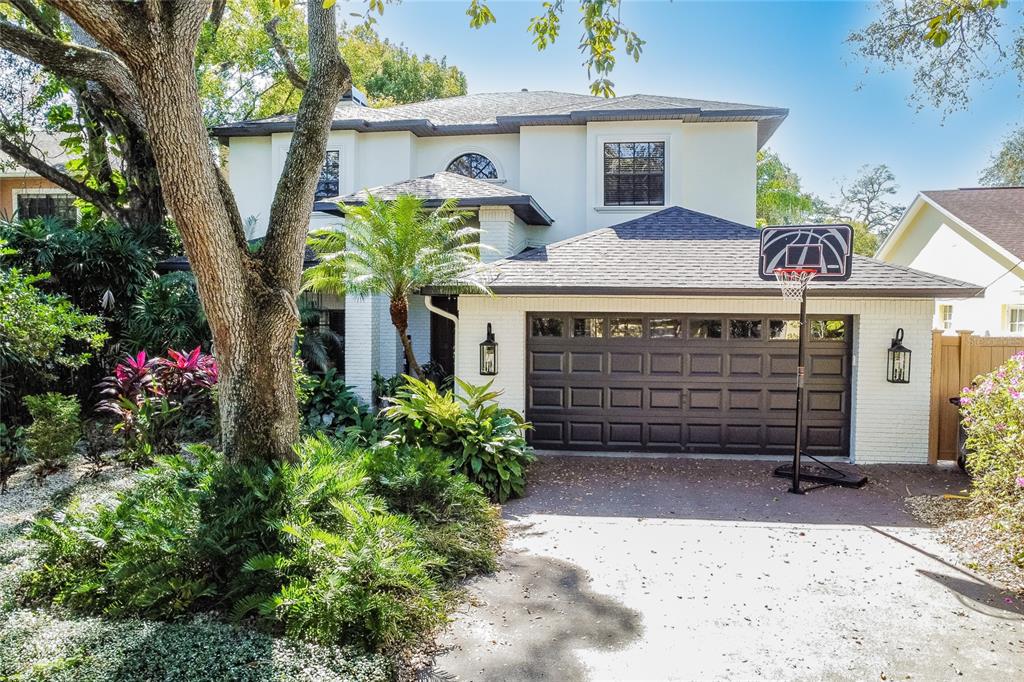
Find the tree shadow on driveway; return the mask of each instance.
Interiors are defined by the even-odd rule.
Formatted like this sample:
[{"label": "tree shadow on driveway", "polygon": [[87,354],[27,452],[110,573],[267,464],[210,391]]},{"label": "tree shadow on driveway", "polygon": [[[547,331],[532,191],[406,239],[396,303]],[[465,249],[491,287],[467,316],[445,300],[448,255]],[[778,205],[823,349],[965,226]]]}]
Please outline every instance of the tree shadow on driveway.
[{"label": "tree shadow on driveway", "polygon": [[564,561],[522,552],[508,552],[502,558],[503,567],[498,573],[475,580],[468,587],[469,604],[463,608],[473,610],[472,618],[457,618],[442,641],[443,651],[426,679],[565,681],[586,679],[586,671],[575,652],[584,649],[619,650],[640,636],[641,616],[612,598],[592,591],[588,575],[577,566]]}]

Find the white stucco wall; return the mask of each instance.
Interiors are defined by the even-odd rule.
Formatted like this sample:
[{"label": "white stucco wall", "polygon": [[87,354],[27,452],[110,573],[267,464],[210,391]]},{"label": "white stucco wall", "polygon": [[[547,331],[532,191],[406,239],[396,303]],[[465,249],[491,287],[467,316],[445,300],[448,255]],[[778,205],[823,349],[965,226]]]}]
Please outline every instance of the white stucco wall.
[{"label": "white stucco wall", "polygon": [[[502,186],[532,195],[554,220],[552,227],[529,227],[522,239],[533,245],[549,243],[645,215],[663,207],[603,207],[603,142],[660,140],[666,142],[666,206],[679,205],[747,224],[754,222],[756,124],[751,122],[695,123],[672,121],[591,122],[585,126],[524,127],[519,134],[449,136],[418,138],[407,132],[358,133],[351,131],[331,131],[327,149],[339,151],[340,169],[339,190],[343,194],[444,170],[449,162],[462,153],[480,152],[496,163]],[[291,133],[276,133],[265,137],[233,137],[230,142],[229,179],[243,217],[257,217],[253,237],[264,236],[273,192],[287,156]],[[314,228],[330,223],[329,216],[313,215]]]},{"label": "white stucco wall", "polygon": [[933,327],[941,328],[937,307],[946,304],[953,306],[952,330],[970,330],[982,335],[1007,335],[1005,305],[1024,305],[1024,269],[1019,268],[1000,278],[1018,262],[1013,258],[979,238],[957,221],[927,203],[914,207],[905,219],[906,223],[891,244],[887,244],[879,255],[882,260],[984,286],[991,284],[983,295],[966,299],[937,300]]},{"label": "white stucco wall", "polygon": [[415,146],[414,176],[421,176],[445,170],[450,162],[462,154],[471,153],[479,153],[491,160],[498,172],[498,180],[505,186],[516,188],[520,185],[519,134],[501,134],[499,135],[476,135],[429,137],[417,138]]},{"label": "white stucco wall", "polygon": [[[923,299],[810,299],[808,307],[810,314],[852,315],[854,330],[851,427],[851,459],[858,463],[928,463],[928,446],[932,301]],[[531,311],[676,312],[794,314],[794,305],[777,298],[587,297],[487,297],[463,295],[459,299],[459,323],[457,331],[457,376],[472,383],[480,383],[486,379],[479,375],[478,346],[485,336],[487,323],[491,323],[499,348],[499,373],[494,379],[494,387],[503,391],[501,403],[520,411],[525,410],[526,313]],[[905,328],[904,344],[913,351],[912,379],[910,384],[889,384],[885,377],[886,352],[897,327]]]}]

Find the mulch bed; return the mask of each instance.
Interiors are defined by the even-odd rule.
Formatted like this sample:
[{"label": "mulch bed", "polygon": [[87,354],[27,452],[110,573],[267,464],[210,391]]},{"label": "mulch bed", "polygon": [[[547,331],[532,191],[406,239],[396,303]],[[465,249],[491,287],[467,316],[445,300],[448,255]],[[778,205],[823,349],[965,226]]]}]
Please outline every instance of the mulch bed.
[{"label": "mulch bed", "polygon": [[956,550],[965,566],[1019,594],[1024,596],[1024,569],[1013,562],[1009,553],[1005,548],[1005,537],[993,527],[993,519],[988,515],[978,515],[972,510],[969,500],[926,495],[906,498],[905,504],[910,513],[923,522],[936,527],[942,541]]}]

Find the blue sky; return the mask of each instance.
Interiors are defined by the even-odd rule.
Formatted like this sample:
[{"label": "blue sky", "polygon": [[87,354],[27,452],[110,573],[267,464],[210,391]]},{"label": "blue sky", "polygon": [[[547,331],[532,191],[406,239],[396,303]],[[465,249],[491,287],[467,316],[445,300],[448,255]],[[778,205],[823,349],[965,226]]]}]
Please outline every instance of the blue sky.
[{"label": "blue sky", "polygon": [[[850,31],[865,25],[872,13],[870,4],[853,2],[627,2],[622,9],[623,19],[647,41],[640,63],[620,60],[613,75],[617,94],[649,93],[789,107],[791,114],[769,143],[800,176],[805,188],[827,197],[835,193],[838,180],[853,176],[862,164],[887,163],[893,170],[900,185],[899,199],[907,204],[918,190],[972,186],[1002,138],[1023,119],[1018,81],[1012,73],[976,88],[969,110],[944,117],[930,108],[919,112],[906,102],[912,84],[909,73],[880,73],[859,59],[845,40]],[[470,93],[524,89],[587,92],[589,83],[577,49],[576,4],[568,0],[562,39],[552,48],[538,54],[525,30],[531,16],[539,13],[540,0],[490,3],[499,23],[480,30],[470,30],[465,12],[468,1],[408,1],[387,7],[378,27],[380,34],[421,54],[444,55],[467,74]],[[1005,16],[1017,20],[1017,8],[1009,8]]]}]

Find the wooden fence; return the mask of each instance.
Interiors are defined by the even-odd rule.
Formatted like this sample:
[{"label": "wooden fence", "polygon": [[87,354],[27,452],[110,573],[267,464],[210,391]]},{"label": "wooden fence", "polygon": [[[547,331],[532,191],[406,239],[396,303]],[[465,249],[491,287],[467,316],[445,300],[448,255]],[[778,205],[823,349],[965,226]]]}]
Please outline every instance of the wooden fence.
[{"label": "wooden fence", "polygon": [[933,332],[931,383],[929,454],[931,462],[956,459],[959,416],[957,407],[949,403],[949,398],[958,396],[962,387],[968,386],[977,375],[986,373],[999,366],[1014,354],[1024,350],[1024,337],[985,337],[973,335],[971,331],[958,331],[956,335],[944,335],[939,329]]}]

